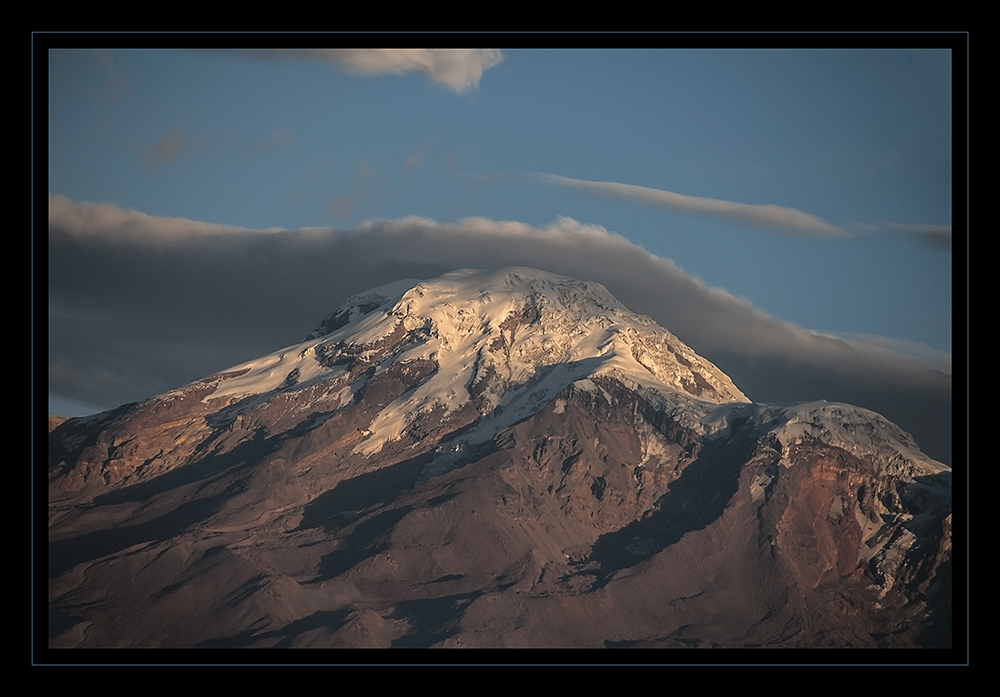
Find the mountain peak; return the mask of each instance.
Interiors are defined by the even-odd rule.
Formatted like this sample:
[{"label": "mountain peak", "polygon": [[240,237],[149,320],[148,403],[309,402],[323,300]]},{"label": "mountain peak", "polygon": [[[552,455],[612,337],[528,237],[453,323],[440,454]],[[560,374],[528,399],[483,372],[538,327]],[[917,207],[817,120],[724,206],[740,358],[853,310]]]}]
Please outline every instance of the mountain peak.
[{"label": "mountain peak", "polygon": [[352,387],[342,395],[351,398],[366,380],[387,371],[409,368],[429,373],[426,379],[383,409],[358,451],[372,455],[387,441],[396,439],[421,415],[436,411],[445,416],[474,407],[477,419],[489,421],[470,436],[473,441],[489,439],[497,427],[505,427],[539,410],[572,382],[609,374],[635,387],[650,390],[670,398],[676,393],[708,403],[749,402],[725,374],[651,319],[629,311],[598,283],[576,280],[531,268],[512,267],[488,270],[460,269],[430,280],[401,280],[352,296],[300,344],[226,371],[238,374],[202,400],[263,395],[277,389],[302,389],[309,384],[348,373]]}]

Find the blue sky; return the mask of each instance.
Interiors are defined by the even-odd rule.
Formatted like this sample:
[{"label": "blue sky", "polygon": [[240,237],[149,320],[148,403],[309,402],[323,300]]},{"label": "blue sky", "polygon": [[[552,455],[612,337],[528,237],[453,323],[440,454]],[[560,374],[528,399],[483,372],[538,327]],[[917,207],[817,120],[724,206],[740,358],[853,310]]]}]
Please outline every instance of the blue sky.
[{"label": "blue sky", "polygon": [[[720,365],[751,398],[768,401],[829,398],[852,401],[905,421],[879,400],[892,391],[898,403],[920,401],[907,390],[931,374],[936,381],[921,424],[950,411],[952,329],[952,52],[948,50],[652,50],[248,51],[86,49],[48,51],[50,250],[50,411],[70,415],[118,406],[297,341],[350,293],[390,280],[393,273],[422,278],[449,266],[536,265],[566,275],[588,274]],[[892,375],[895,386],[860,385],[848,390],[849,375]],[[319,238],[327,245],[311,256],[302,252],[302,240]],[[237,298],[253,298],[259,310],[248,320]],[[306,277],[306,269],[329,268],[329,279]],[[805,373],[777,375],[794,363]]]}]

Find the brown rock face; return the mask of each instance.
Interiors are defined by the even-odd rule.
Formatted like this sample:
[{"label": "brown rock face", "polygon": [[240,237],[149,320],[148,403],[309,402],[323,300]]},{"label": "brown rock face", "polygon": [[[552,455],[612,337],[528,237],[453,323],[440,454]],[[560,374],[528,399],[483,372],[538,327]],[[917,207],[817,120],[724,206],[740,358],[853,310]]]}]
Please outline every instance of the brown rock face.
[{"label": "brown rock face", "polygon": [[[131,410],[139,432],[131,432],[129,417],[92,435],[82,464],[61,463],[63,474],[54,476],[50,542],[52,646],[579,646],[727,646],[917,646],[947,642],[946,562],[950,557],[941,482],[880,484],[875,464],[823,443],[800,443],[787,452],[772,438],[760,438],[752,418],[734,421],[727,436],[708,438],[671,420],[629,388],[606,378],[595,382],[596,390],[568,387],[548,407],[470,451],[450,451],[449,438],[471,421],[471,415],[419,426],[421,437],[397,443],[375,458],[351,453],[377,406],[406,390],[429,366],[413,366],[373,381],[351,407],[316,423],[279,426],[282,403],[259,404],[218,431],[206,427],[188,440],[190,453],[181,465],[148,480],[68,491],[61,481],[85,481],[99,459],[90,453],[108,453],[105,471],[139,473],[149,451],[177,439],[180,427],[149,405]],[[877,554],[895,549],[902,559],[895,567]],[[452,457],[442,474],[426,476],[444,456]],[[908,496],[928,505],[921,513],[903,503]],[[79,441],[72,419],[59,427]],[[143,442],[144,448],[114,448],[116,443]],[[910,541],[904,550],[890,545],[903,537]],[[878,514],[887,502],[899,510]],[[904,572],[887,584],[886,574]]]},{"label": "brown rock face", "polygon": [[[696,398],[732,387],[715,367],[697,369],[684,391],[595,370],[583,378],[580,369],[611,353],[571,357],[570,368],[546,368],[525,381],[510,367],[552,339],[532,336],[554,312],[551,303],[517,301],[465,364],[467,402],[437,403],[401,418],[391,410],[414,402],[428,384],[448,384],[444,349],[421,353],[421,342],[460,343],[434,323],[401,319],[366,295],[357,307],[334,313],[294,355],[314,355],[322,370],[282,361],[291,351],[101,415],[50,424],[49,501],[49,646],[58,647],[910,647],[950,645],[951,471],[922,457],[905,435],[876,415],[844,405],[767,406]],[[704,363],[672,336],[667,348],[636,339],[629,357],[652,376]],[[242,392],[226,387],[268,369],[266,388]],[[352,322],[369,322],[365,341],[351,339]],[[487,322],[456,312],[457,320],[479,328]],[[373,431],[392,434],[370,448]],[[384,315],[387,331],[369,329]]]}]

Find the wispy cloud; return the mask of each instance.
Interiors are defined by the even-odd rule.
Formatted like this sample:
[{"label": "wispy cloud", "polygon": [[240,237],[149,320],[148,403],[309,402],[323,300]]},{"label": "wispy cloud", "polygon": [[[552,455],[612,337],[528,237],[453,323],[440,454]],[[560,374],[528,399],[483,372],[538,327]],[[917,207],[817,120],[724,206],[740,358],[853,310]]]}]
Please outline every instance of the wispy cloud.
[{"label": "wispy cloud", "polygon": [[941,249],[950,250],[952,246],[952,226],[890,223],[880,223],[880,227],[893,231],[901,232],[911,236],[925,244]]},{"label": "wispy cloud", "polygon": [[425,145],[411,149],[407,154],[407,156],[402,166],[404,173],[411,173],[422,168],[425,162],[428,149]]},{"label": "wispy cloud", "polygon": [[275,60],[303,59],[333,63],[346,72],[365,75],[384,74],[402,74],[408,72],[421,72],[434,81],[458,93],[477,89],[483,73],[501,62],[504,57],[499,49],[258,49],[245,52],[260,58]]},{"label": "wispy cloud", "polygon": [[277,128],[266,135],[255,139],[237,140],[231,133],[191,132],[176,125],[151,147],[142,151],[140,156],[146,170],[153,170],[160,166],[171,163],[181,155],[196,152],[204,152],[211,146],[222,145],[244,154],[273,154],[289,146],[293,140],[293,132],[284,128]]},{"label": "wispy cloud", "polygon": [[767,204],[749,204],[709,198],[691,196],[664,190],[623,183],[582,180],[550,174],[528,175],[533,180],[598,194],[637,202],[676,212],[717,217],[771,231],[817,239],[850,237],[848,232],[813,215],[791,208]]},{"label": "wispy cloud", "polygon": [[363,204],[373,204],[378,201],[384,191],[386,183],[386,171],[374,168],[368,161],[361,160],[355,167],[353,178],[348,193],[327,196],[326,205],[328,216],[335,216],[342,219],[354,215]]},{"label": "wispy cloud", "polygon": [[194,152],[204,152],[208,146],[208,138],[205,133],[191,133],[176,125],[170,132],[166,134],[151,147],[142,152],[141,156],[145,169],[151,170],[174,161],[179,155]]},{"label": "wispy cloud", "polygon": [[924,344],[910,340],[885,337],[876,335],[840,332],[825,334],[830,337],[844,340],[856,346],[862,346],[875,351],[882,351],[891,356],[908,356],[926,363],[930,367],[948,375],[952,374],[952,354],[928,347]]},{"label": "wispy cloud", "polygon": [[168,244],[179,244],[192,237],[216,236],[220,235],[274,233],[282,229],[253,230],[241,227],[207,223],[176,217],[153,216],[131,209],[122,209],[111,203],[74,202],[63,195],[49,195],[49,232],[65,232],[81,239],[91,238],[104,240],[104,243],[126,243],[130,245],[159,248]]},{"label": "wispy cloud", "polygon": [[331,156],[324,156],[299,177],[297,185],[287,196],[284,203],[284,207],[288,207],[310,199],[314,196],[314,184],[317,179],[325,173],[332,161]]},{"label": "wispy cloud", "polygon": [[943,250],[950,251],[952,247],[952,226],[948,225],[918,224],[908,224],[885,222],[874,223],[876,224],[851,221],[851,229],[863,233],[901,233],[922,244]]},{"label": "wispy cloud", "polygon": [[53,392],[87,402],[116,406],[173,387],[296,342],[349,295],[400,278],[430,278],[461,267],[532,266],[563,275],[600,282],[632,310],[649,315],[725,371],[752,400],[781,402],[823,399],[853,403],[881,413],[915,435],[927,452],[938,459],[949,459],[951,398],[951,376],[944,356],[876,337],[831,337],[781,321],[721,289],[711,287],[605,228],[562,218],[541,229],[520,222],[469,218],[445,225],[422,217],[367,222],[352,230],[313,228],[294,231],[258,231],[175,218],[155,217],[105,204],[81,203],[51,195],[49,223],[50,374]]},{"label": "wispy cloud", "polygon": [[155,168],[158,165],[168,163],[173,161],[183,146],[184,139],[184,135],[182,131],[179,127],[175,127],[169,133],[164,136],[151,148],[145,151],[142,157],[144,165],[147,170]]},{"label": "wispy cloud", "polygon": [[274,153],[290,145],[293,139],[292,133],[286,129],[280,128],[273,131],[266,136],[246,143],[237,144],[237,149],[246,152],[256,152],[268,154]]}]

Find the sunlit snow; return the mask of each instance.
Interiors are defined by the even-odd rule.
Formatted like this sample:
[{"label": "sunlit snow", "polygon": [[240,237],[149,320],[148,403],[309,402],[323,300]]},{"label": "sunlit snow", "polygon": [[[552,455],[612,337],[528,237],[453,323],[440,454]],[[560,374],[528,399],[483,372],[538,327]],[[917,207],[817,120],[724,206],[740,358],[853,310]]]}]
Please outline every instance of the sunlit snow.
[{"label": "sunlit snow", "polygon": [[[330,319],[341,325],[324,335],[327,320],[311,339],[225,371],[239,374],[219,381],[218,387],[203,401],[237,403],[242,411],[282,390],[297,390],[347,375],[345,364],[323,365],[322,353],[350,347],[352,357],[374,366],[374,376],[393,365],[418,359],[435,361],[437,370],[389,404],[385,405],[364,431],[354,451],[370,455],[403,436],[418,416],[436,409],[444,419],[472,401],[469,389],[479,383],[478,420],[462,437],[461,443],[478,444],[545,407],[567,386],[600,394],[610,402],[613,398],[591,378],[611,376],[661,409],[673,411],[685,426],[707,435],[724,435],[737,417],[751,420],[761,432],[771,432],[785,448],[812,437],[860,456],[888,447],[890,468],[932,472],[947,468],[923,455],[909,436],[877,414],[823,401],[800,404],[751,404],[726,375],[650,319],[627,310],[598,283],[577,281],[526,267],[491,270],[462,269],[429,281],[403,280],[350,297]],[[342,382],[323,397],[324,409],[331,411],[347,404],[369,376],[362,375],[349,385]]]},{"label": "sunlit snow", "polygon": [[[480,401],[485,405],[484,419],[468,436],[472,443],[537,411],[569,384],[598,375],[615,375],[635,387],[665,393],[676,391],[711,403],[749,401],[724,374],[647,317],[630,312],[598,283],[582,282],[529,268],[507,268],[487,271],[463,269],[430,281],[398,281],[357,295],[346,301],[339,312],[350,321],[332,332],[227,370],[246,373],[224,380],[204,401],[268,394],[281,389],[297,389],[335,375],[344,368],[324,366],[318,359],[319,346],[346,341],[362,349],[391,339],[397,329],[426,331],[426,338],[389,355],[376,369],[376,374],[395,362],[432,358],[439,368],[418,386],[384,408],[369,427],[371,435],[358,445],[359,452],[374,454],[388,441],[399,438],[418,414],[440,408],[446,416],[470,401],[469,387],[479,374],[492,370],[502,388],[486,393]],[[292,371],[297,371],[295,385],[286,385]]]}]

